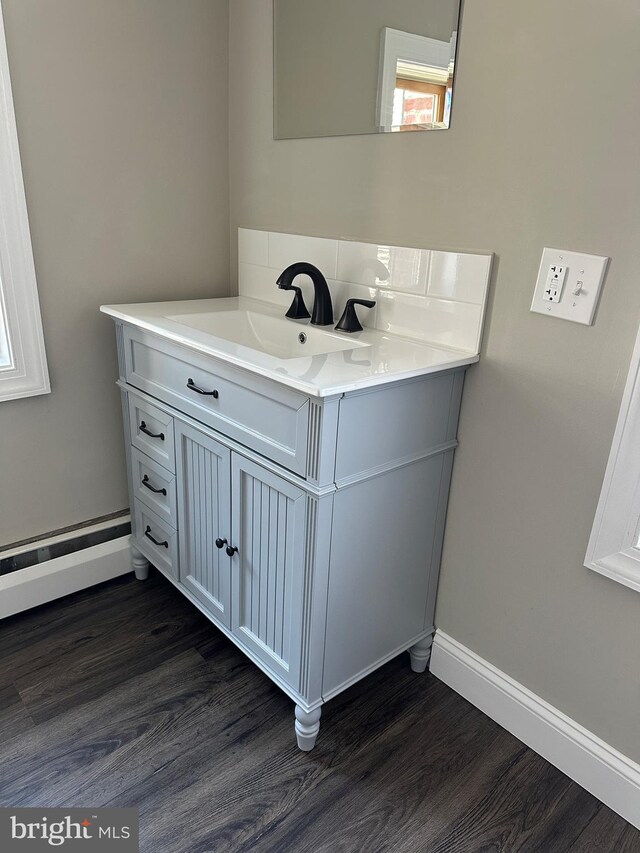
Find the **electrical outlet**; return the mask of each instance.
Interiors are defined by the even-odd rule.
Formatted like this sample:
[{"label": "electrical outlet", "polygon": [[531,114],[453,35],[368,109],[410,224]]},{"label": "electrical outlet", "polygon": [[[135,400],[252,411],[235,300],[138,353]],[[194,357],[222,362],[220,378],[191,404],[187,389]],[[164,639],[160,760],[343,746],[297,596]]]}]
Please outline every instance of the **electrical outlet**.
[{"label": "electrical outlet", "polygon": [[547,276],[546,286],[544,290],[542,298],[546,301],[554,303],[559,303],[562,295],[562,291],[567,271],[567,267],[559,264],[552,264],[549,268]]},{"label": "electrical outlet", "polygon": [[588,325],[592,323],[608,259],[600,256],[581,254],[570,251],[544,248],[531,307],[532,311]]}]

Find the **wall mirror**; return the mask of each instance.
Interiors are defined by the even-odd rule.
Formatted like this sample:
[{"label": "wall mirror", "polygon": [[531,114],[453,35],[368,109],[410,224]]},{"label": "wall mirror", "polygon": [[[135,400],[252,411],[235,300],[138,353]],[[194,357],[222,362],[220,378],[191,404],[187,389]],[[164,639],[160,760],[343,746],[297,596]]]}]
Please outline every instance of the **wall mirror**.
[{"label": "wall mirror", "polygon": [[274,138],[279,139],[447,129],[450,121],[456,47],[461,0],[295,0],[274,0]]}]

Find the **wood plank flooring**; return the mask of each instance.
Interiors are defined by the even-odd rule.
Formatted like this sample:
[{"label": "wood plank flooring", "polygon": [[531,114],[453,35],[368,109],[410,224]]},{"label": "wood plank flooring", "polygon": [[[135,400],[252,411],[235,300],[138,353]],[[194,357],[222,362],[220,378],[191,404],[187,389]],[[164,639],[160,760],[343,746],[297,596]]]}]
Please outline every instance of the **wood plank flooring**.
[{"label": "wood plank flooring", "polygon": [[145,584],[127,576],[0,622],[0,806],[133,806],[139,809],[143,853],[432,853],[467,853],[509,851],[552,853],[640,853],[640,833],[435,678],[411,673],[407,654],[399,657],[325,706],[316,750],[303,754],[295,746],[293,704],[160,575],[154,573]]}]

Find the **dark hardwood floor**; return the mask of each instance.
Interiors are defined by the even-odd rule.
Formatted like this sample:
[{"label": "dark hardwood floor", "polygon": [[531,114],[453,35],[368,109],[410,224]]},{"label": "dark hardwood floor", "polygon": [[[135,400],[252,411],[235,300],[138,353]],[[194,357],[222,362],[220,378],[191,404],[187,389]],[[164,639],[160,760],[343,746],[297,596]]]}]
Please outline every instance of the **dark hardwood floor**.
[{"label": "dark hardwood floor", "polygon": [[128,576],[0,622],[0,806],[134,806],[140,810],[141,850],[147,853],[281,853],[379,853],[457,853],[515,851],[550,853],[640,853],[640,833],[432,676],[412,674],[405,654],[325,705],[317,747],[310,753],[301,753],[295,746],[293,704],[161,576],[155,574],[144,584]]}]

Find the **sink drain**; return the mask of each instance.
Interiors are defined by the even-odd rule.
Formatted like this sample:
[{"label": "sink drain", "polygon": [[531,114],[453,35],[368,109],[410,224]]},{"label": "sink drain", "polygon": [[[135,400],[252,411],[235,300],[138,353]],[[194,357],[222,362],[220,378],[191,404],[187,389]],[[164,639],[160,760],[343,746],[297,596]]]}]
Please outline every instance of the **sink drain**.
[{"label": "sink drain", "polygon": [[299,332],[298,339],[301,344],[302,344],[306,343],[307,339],[307,335],[303,332]]}]

